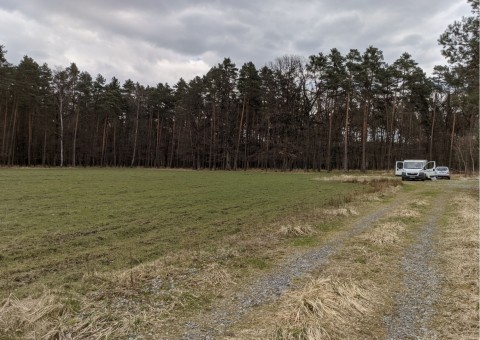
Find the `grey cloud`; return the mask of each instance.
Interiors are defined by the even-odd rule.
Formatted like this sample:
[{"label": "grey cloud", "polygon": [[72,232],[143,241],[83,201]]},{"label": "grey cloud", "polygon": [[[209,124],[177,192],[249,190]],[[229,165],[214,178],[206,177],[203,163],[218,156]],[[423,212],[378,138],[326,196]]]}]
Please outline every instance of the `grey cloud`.
[{"label": "grey cloud", "polygon": [[[105,69],[119,76],[135,78],[133,72],[144,72],[157,70],[159,76],[169,74],[168,65],[175,65],[175,72],[181,72],[181,63],[189,67],[188,72],[195,72],[193,68],[198,66],[198,72],[203,72],[205,65],[189,64],[189,60],[201,60],[212,66],[228,56],[238,65],[251,60],[259,67],[286,54],[297,54],[305,57],[321,52],[328,53],[334,46],[345,54],[351,47],[362,51],[371,44],[384,51],[386,61],[391,63],[405,51],[410,52],[422,67],[432,67],[436,57],[439,63],[442,59],[436,40],[446,27],[462,13],[469,14],[469,8],[464,0],[409,0],[395,1],[373,0],[274,1],[192,0],[163,1],[149,0],[130,1],[124,0],[86,0],[79,2],[60,0],[26,1],[4,0],[0,4],[0,14],[16,19],[18,26],[11,28],[0,26],[4,41],[0,42],[10,51],[7,57],[28,54],[41,63],[47,60],[54,64],[68,63],[68,58],[78,58],[94,69],[88,71],[96,73]],[[139,74],[137,78],[149,79],[150,74]],[[124,70],[129,63],[129,73]]]}]

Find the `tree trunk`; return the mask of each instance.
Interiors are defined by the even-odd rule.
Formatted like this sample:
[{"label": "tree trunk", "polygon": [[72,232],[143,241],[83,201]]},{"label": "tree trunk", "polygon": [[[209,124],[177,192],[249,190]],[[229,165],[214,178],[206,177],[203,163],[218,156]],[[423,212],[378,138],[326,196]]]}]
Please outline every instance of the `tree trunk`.
[{"label": "tree trunk", "polygon": [[152,165],[151,157],[152,150],[151,152],[152,144],[152,137],[153,121],[152,114],[150,110],[149,111],[148,129],[147,140],[148,138],[147,147],[147,153],[145,163],[146,166],[149,167]]},{"label": "tree trunk", "polygon": [[28,166],[32,165],[31,164],[32,146],[33,123],[32,112],[29,112],[28,119],[28,146],[27,151],[28,155],[27,156],[28,162]]},{"label": "tree trunk", "polygon": [[[191,155],[191,166],[193,170],[198,169],[198,160],[197,162],[198,156],[198,147],[199,149],[198,143],[194,142],[193,131],[193,127],[194,125],[192,121],[193,121],[193,117],[190,117],[188,121],[188,130],[190,145]],[[198,135],[199,134],[195,133],[195,139],[197,139]]]},{"label": "tree trunk", "polygon": [[350,99],[350,92],[348,92],[347,95],[346,109],[345,124],[344,146],[344,172],[348,172],[348,141],[349,123],[349,119]]},{"label": "tree trunk", "polygon": [[326,112],[329,112],[328,117],[328,124],[327,155],[327,171],[330,172],[332,167],[331,164],[331,160],[332,140],[332,133],[333,117],[335,113],[337,102],[336,94],[335,93],[333,100],[333,106],[331,111],[329,111],[327,107]]},{"label": "tree trunk", "polygon": [[160,119],[160,112],[157,112],[157,132],[156,141],[155,160],[155,166],[158,167],[160,166],[159,161],[160,153],[161,133],[161,128],[163,120]]},{"label": "tree trunk", "polygon": [[118,166],[117,165],[117,151],[116,142],[117,128],[117,124],[115,119],[113,122],[113,157],[114,167]]},{"label": "tree trunk", "polygon": [[249,113],[248,100],[247,102],[245,112],[245,133],[244,152],[244,170],[247,170],[249,167],[249,162],[247,152],[248,147],[249,131]]},{"label": "tree trunk", "polygon": [[392,161],[391,158],[391,153],[392,145],[394,142],[394,127],[396,108],[396,91],[394,94],[394,98],[392,108],[392,115],[390,123],[390,127],[388,129],[389,131],[387,135],[387,159],[388,165],[389,167]]},{"label": "tree trunk", "polygon": [[[318,149],[317,153],[318,157],[317,163],[318,161],[318,171],[321,171],[322,153],[321,146],[322,148],[321,131],[320,124],[317,124],[317,131],[316,135],[318,136]],[[317,103],[317,115],[320,120],[321,118],[321,99],[318,95],[316,105]]]},{"label": "tree trunk", "polygon": [[170,159],[168,165],[169,168],[172,168],[174,155],[175,145],[175,137],[176,121],[174,118],[173,122],[172,137],[172,144],[171,148]]},{"label": "tree trunk", "polygon": [[237,170],[238,164],[238,160],[240,141],[242,133],[243,119],[245,110],[246,102],[246,96],[244,95],[242,108],[241,113],[239,126],[237,138],[236,148],[234,162],[234,170]]},{"label": "tree trunk", "polygon": [[472,140],[473,142],[473,136],[469,136],[468,137],[469,155],[470,155],[471,163],[471,173],[474,174],[475,174],[475,159],[473,155],[473,145]]},{"label": "tree trunk", "polygon": [[99,133],[100,123],[100,119],[98,115],[97,114],[96,125],[93,136],[92,141],[90,155],[90,165],[95,166],[98,160],[97,147],[97,142]]},{"label": "tree trunk", "polygon": [[456,115],[457,114],[453,113],[453,119],[451,135],[450,142],[449,159],[448,165],[450,169],[451,166],[451,162],[453,147],[454,140],[454,136],[456,120]]},{"label": "tree trunk", "polygon": [[430,162],[433,158],[433,142],[435,121],[436,113],[436,103],[434,100],[433,107],[432,120],[432,124],[430,133],[429,144],[429,160]]},{"label": "tree trunk", "polygon": [[16,100],[13,106],[13,114],[12,123],[11,134],[10,139],[11,139],[7,156],[9,165],[14,165],[15,152],[16,144],[16,133],[17,125],[18,107],[18,103]]},{"label": "tree trunk", "polygon": [[105,154],[107,142],[107,133],[108,131],[107,126],[108,120],[108,116],[106,116],[104,122],[103,134],[102,143],[101,157],[100,166],[104,166],[105,162],[105,158],[106,158]]},{"label": "tree trunk", "polygon": [[63,112],[63,98],[61,94],[60,96],[59,101],[59,109],[60,129],[60,167],[63,167],[64,163],[64,154],[63,145],[64,139],[63,141],[64,135],[64,131]]},{"label": "tree trunk", "polygon": [[267,126],[266,145],[266,151],[264,157],[264,169],[267,170],[269,166],[269,162],[270,144],[271,135],[270,132],[270,124],[271,126],[270,120],[270,116],[268,116],[267,121]]},{"label": "tree trunk", "polygon": [[46,157],[47,141],[47,131],[45,128],[44,135],[43,151],[42,158],[42,166],[45,166],[46,162]]},{"label": "tree trunk", "polygon": [[136,151],[137,145],[138,132],[139,120],[140,103],[140,99],[138,97],[137,99],[136,120],[135,127],[134,138],[134,142],[132,158],[130,166],[133,167],[135,162]]},{"label": "tree trunk", "polygon": [[464,170],[464,174],[467,175],[468,172],[468,168],[467,164],[463,155],[463,151],[459,144],[457,144],[456,146],[457,152],[457,156],[458,154],[459,159],[463,165]]},{"label": "tree trunk", "polygon": [[8,147],[7,140],[7,136],[8,108],[8,98],[6,98],[5,103],[5,113],[4,118],[3,133],[1,151],[1,155],[3,163],[5,164],[7,163],[7,159],[5,153],[5,151]]},{"label": "tree trunk", "polygon": [[75,167],[76,165],[76,146],[77,136],[79,117],[79,111],[77,108],[75,116],[74,135],[73,140],[72,159],[72,166]]},{"label": "tree trunk", "polygon": [[365,104],[363,117],[362,132],[362,151],[361,170],[362,172],[366,172],[366,151],[367,131],[367,121],[369,106],[369,102],[368,100]]},{"label": "tree trunk", "polygon": [[209,169],[214,170],[215,170],[216,164],[216,159],[215,155],[216,151],[216,142],[215,144],[216,136],[216,124],[215,105],[215,101],[214,99],[212,111],[211,133],[210,147],[209,158]]}]

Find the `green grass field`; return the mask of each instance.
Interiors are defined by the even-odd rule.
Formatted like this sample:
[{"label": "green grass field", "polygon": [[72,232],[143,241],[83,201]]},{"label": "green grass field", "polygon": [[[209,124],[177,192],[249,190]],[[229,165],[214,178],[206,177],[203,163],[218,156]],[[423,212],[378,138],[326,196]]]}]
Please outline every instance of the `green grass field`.
[{"label": "green grass field", "polygon": [[126,268],[186,249],[208,250],[220,246],[229,246],[225,242],[232,235],[250,237],[267,225],[309,210],[341,202],[343,197],[369,190],[368,186],[356,183],[342,183],[315,180],[320,174],[243,172],[173,171],[138,169],[0,169],[0,298],[12,293],[26,297],[36,286],[43,285],[49,288],[73,286],[88,271],[106,272]]}]

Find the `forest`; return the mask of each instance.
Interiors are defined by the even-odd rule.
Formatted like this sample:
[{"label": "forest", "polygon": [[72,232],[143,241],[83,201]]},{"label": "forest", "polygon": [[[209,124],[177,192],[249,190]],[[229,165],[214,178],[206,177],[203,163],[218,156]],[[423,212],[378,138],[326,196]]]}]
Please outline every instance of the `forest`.
[{"label": "forest", "polygon": [[256,67],[251,61],[239,67],[228,57],[204,74],[189,81],[180,78],[176,84],[159,83],[155,86],[145,86],[129,79],[122,84],[114,76],[109,82],[100,74],[93,77],[86,71],[79,70],[75,63],[53,69],[26,56],[15,66],[7,61],[7,47],[0,45],[0,166],[143,167],[235,170],[239,169],[306,170],[392,170],[395,161],[410,158],[430,159],[464,173],[478,172],[479,156],[479,34],[478,1],[470,0],[473,15],[450,24],[438,40],[447,64],[436,66],[430,77],[418,65],[410,53],[405,52],[390,64],[385,61],[381,50],[371,45],[364,52],[352,49],[345,56],[336,48],[307,57],[291,55],[280,57],[262,67]]}]

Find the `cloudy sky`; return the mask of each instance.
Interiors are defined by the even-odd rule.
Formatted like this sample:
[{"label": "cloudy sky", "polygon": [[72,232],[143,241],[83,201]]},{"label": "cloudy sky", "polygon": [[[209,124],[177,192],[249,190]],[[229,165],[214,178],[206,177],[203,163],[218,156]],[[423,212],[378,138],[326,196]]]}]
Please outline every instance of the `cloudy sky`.
[{"label": "cloudy sky", "polygon": [[344,53],[353,48],[363,51],[371,44],[383,51],[386,63],[392,63],[404,52],[409,52],[428,75],[436,64],[446,64],[436,40],[453,21],[472,14],[466,0],[221,0],[13,0],[0,0],[0,45],[6,46],[8,62],[17,65],[25,54],[42,64],[46,62],[52,68],[67,66],[74,61],[81,71],[87,71],[94,76],[100,72],[108,80],[115,75],[122,82],[128,78],[146,85],[154,85],[160,82],[173,85],[182,77],[188,81],[196,75],[204,75],[210,68],[229,56],[238,68],[250,60],[259,68],[284,55],[297,55],[305,57],[321,52],[328,53],[334,46]]}]

